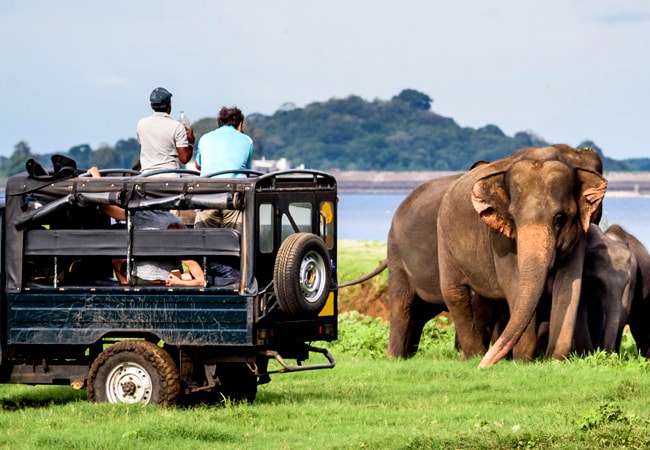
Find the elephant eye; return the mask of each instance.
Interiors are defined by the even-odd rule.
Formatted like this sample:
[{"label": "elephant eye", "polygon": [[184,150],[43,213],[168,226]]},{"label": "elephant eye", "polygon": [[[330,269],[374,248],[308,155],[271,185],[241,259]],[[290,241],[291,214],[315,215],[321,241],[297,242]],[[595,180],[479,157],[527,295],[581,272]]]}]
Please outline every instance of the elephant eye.
[{"label": "elephant eye", "polygon": [[566,223],[567,221],[567,216],[566,214],[562,212],[555,215],[553,222],[555,228],[558,229],[562,228]]}]

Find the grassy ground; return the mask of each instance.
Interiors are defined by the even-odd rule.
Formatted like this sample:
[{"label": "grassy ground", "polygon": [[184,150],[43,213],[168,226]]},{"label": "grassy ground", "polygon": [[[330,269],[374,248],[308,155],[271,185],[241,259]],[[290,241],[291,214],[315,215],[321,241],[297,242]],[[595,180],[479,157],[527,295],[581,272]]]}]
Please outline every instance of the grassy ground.
[{"label": "grassy ground", "polygon": [[337,353],[338,365],[332,370],[277,375],[270,384],[261,387],[254,405],[199,406],[191,408],[132,407],[87,403],[80,392],[58,387],[0,386],[0,444],[1,448],[96,449],[194,449],[231,448],[235,449],[438,448],[486,449],[537,448],[648,448],[650,441],[647,398],[650,394],[649,364],[637,361],[625,362],[603,355],[577,361],[523,364],[505,361],[488,370],[477,370],[478,360],[460,363],[448,339],[437,344],[448,349],[436,355],[424,354],[407,361],[356,355],[352,352]]},{"label": "grassy ground", "polygon": [[[260,386],[256,403],[162,408],[87,403],[84,392],[62,387],[0,385],[0,448],[95,449],[260,449],[434,448],[455,449],[502,449],[525,448],[558,449],[609,448],[650,449],[650,363],[636,356],[634,345],[626,335],[622,355],[596,354],[586,358],[563,361],[520,363],[505,360],[488,369],[478,370],[478,359],[461,363],[453,345],[453,329],[440,320],[427,323],[418,355],[410,360],[389,360],[384,358],[389,326],[383,321],[352,312],[341,314],[339,340],[326,345],[338,361],[335,369],[275,375],[270,384]],[[372,270],[385,256],[385,243],[342,244],[339,262],[339,280],[347,280]]]},{"label": "grassy ground", "polygon": [[[368,241],[338,240],[338,272],[339,282],[349,281],[369,272],[381,263],[386,257],[386,242],[380,241]],[[387,275],[384,271],[382,277],[387,279]]]}]

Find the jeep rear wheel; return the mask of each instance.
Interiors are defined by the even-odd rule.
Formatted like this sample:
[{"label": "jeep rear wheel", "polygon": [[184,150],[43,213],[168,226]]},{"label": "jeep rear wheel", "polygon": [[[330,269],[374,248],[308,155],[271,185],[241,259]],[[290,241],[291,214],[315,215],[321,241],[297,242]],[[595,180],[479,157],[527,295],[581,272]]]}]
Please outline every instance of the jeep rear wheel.
[{"label": "jeep rear wheel", "polygon": [[322,309],[326,302],[329,294],[331,279],[329,253],[323,241],[319,236],[308,233],[295,233],[286,238],[279,249],[274,268],[274,283],[275,293],[281,309],[286,313],[296,315],[305,313],[316,314]]},{"label": "jeep rear wheel", "polygon": [[102,352],[95,360],[92,365],[89,373],[87,394],[90,401],[99,402],[138,404],[160,404],[167,405],[176,403],[180,390],[180,383],[178,370],[175,363],[167,352],[158,346],[150,342],[137,340],[126,340],[112,345]]}]

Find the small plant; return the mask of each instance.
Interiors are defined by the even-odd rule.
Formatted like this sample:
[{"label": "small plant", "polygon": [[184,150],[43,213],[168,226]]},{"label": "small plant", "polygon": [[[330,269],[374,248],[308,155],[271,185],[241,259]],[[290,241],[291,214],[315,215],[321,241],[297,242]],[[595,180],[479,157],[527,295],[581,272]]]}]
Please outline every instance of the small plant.
[{"label": "small plant", "polygon": [[338,323],[338,340],[330,345],[331,349],[336,351],[343,352],[356,356],[362,356],[374,358],[385,358],[389,331],[388,324],[384,322],[379,318],[374,318],[361,314],[356,311],[351,311],[339,314]]},{"label": "small plant", "polygon": [[588,410],[582,415],[580,427],[583,430],[593,429],[605,424],[619,422],[626,425],[630,423],[630,419],[622,410],[619,406],[607,403],[605,403],[597,408]]}]

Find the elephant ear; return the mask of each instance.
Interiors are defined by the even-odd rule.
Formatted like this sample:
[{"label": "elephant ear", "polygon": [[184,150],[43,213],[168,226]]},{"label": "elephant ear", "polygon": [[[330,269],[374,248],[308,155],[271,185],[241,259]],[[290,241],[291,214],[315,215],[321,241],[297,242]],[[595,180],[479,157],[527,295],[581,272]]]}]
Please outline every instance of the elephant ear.
[{"label": "elephant ear", "polygon": [[578,175],[581,185],[580,196],[578,200],[582,229],[586,233],[588,230],[594,213],[600,206],[605,195],[607,186],[607,181],[599,174],[591,170],[577,169]]},{"label": "elephant ear", "polygon": [[482,220],[490,227],[500,232],[510,239],[515,239],[515,229],[511,218],[508,212],[509,198],[504,188],[505,172],[498,172],[481,178],[473,184],[472,193],[472,204]]}]

